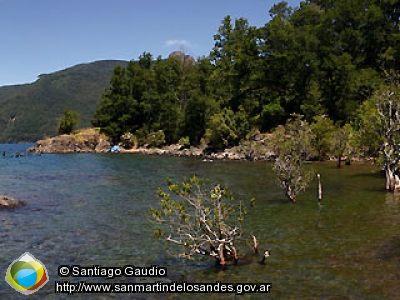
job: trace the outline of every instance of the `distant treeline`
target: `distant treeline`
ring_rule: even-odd
[[[400,3],[390,0],[371,1],[359,0],[303,1],[298,8],[289,8],[286,2],[280,2],[270,9],[271,20],[259,28],[250,25],[244,18],[233,20],[226,15],[214,38],[215,44],[208,57],[202,57],[195,61],[182,54],[173,56],[165,60],[158,57],[155,61],[150,53],[145,53],[136,61],[131,61],[126,68],[120,67],[115,68],[109,87],[104,93],[92,120],[93,125],[98,126],[117,143],[124,134],[134,135],[135,142],[144,144],[150,136],[168,144],[178,142],[182,137],[191,144],[206,143],[215,149],[234,145],[256,131],[266,132],[280,124],[284,124],[292,113],[302,114],[311,123],[316,116],[325,115],[337,124],[349,123],[355,120],[359,106],[382,84],[386,73],[392,70],[399,70],[400,58]]]

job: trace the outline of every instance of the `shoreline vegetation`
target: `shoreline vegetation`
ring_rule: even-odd
[[[275,161],[277,156],[274,150],[275,137],[273,133],[255,134],[250,139],[239,142],[239,145],[219,150],[210,149],[207,145],[194,146],[175,144],[157,147],[146,145],[140,146],[124,147],[120,145],[118,151],[120,153],[136,153],[146,155],[173,156],[180,157],[201,157],[207,160],[231,160],[254,161]],[[111,152],[112,145],[104,134],[101,134],[99,128],[89,128],[76,131],[70,134],[63,134],[51,138],[49,137],[38,141],[26,151],[29,153],[44,154],[95,153],[104,153]],[[330,161],[338,160],[338,157],[331,155],[327,156],[323,159],[319,159],[315,156],[309,155],[306,160],[311,161],[319,160],[321,161],[332,160]],[[350,157],[343,156],[340,160],[349,162]],[[358,157],[351,157],[351,160],[369,160]]]
[[[203,157],[207,159],[246,160],[252,161],[257,160],[274,160],[275,156],[271,148],[267,143],[267,134],[263,135],[259,134],[255,139],[246,141],[237,146],[218,151],[211,150],[205,146],[187,146],[178,144],[174,144],[166,146],[156,147],[151,147],[147,145],[141,146],[135,146],[127,148],[120,146],[118,152],[121,153],[137,153],[147,155],[157,155],[191,157]],[[85,129],[71,134],[65,134],[37,141],[34,145],[26,151],[30,153],[45,154],[91,153],[105,153],[110,152],[111,145],[107,140],[106,136],[100,133],[98,128]]]

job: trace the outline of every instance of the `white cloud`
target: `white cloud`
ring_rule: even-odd
[[[163,44],[167,47],[185,47],[191,47],[191,43],[189,41],[185,40],[168,40]]]

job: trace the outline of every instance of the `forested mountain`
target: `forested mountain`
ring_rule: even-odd
[[[132,134],[139,143],[146,143],[146,137],[158,137],[168,143],[174,143],[183,137],[188,137],[191,144],[207,143],[214,148],[221,148],[235,144],[257,130],[268,131],[279,124],[283,124],[292,113],[302,113],[307,120],[312,122],[316,116],[325,115],[339,124],[355,121],[357,108],[382,84],[387,73],[399,70],[400,58],[400,6],[397,1],[387,0],[310,0],[302,2],[298,8],[291,8],[284,2],[276,4],[270,10],[271,20],[259,28],[250,25],[245,18],[232,20],[229,16],[225,17],[214,38],[215,44],[209,56],[198,59],[195,64],[190,64],[175,55],[166,60],[158,59],[154,61],[150,53],[145,53],[136,61],[131,61],[126,68],[116,67],[110,82],[112,86],[106,90],[94,116],[93,124],[99,127],[117,143],[125,132]]]
[[[80,117],[80,127],[89,126],[96,106],[104,90],[109,84],[110,77],[116,65],[127,66],[127,61],[98,61],[87,64],[82,64],[60,71],[50,74],[40,75],[38,80],[31,84],[0,87],[0,142],[4,143],[9,142],[33,142],[47,135],[51,136],[57,134],[57,125],[59,120],[63,114],[65,109],[69,109],[77,111]]]

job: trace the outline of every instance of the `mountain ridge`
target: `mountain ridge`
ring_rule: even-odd
[[[0,143],[33,142],[46,136],[52,136],[56,134],[57,125],[65,109],[78,111],[80,118],[79,128],[90,126],[90,121],[97,104],[100,100],[103,92],[109,85],[109,80],[116,65],[126,66],[129,61],[119,60],[100,60],[94,62],[78,64],[65,69],[46,74],[40,74],[37,80],[31,83],[0,86]],[[16,113],[15,120],[9,116]]]

